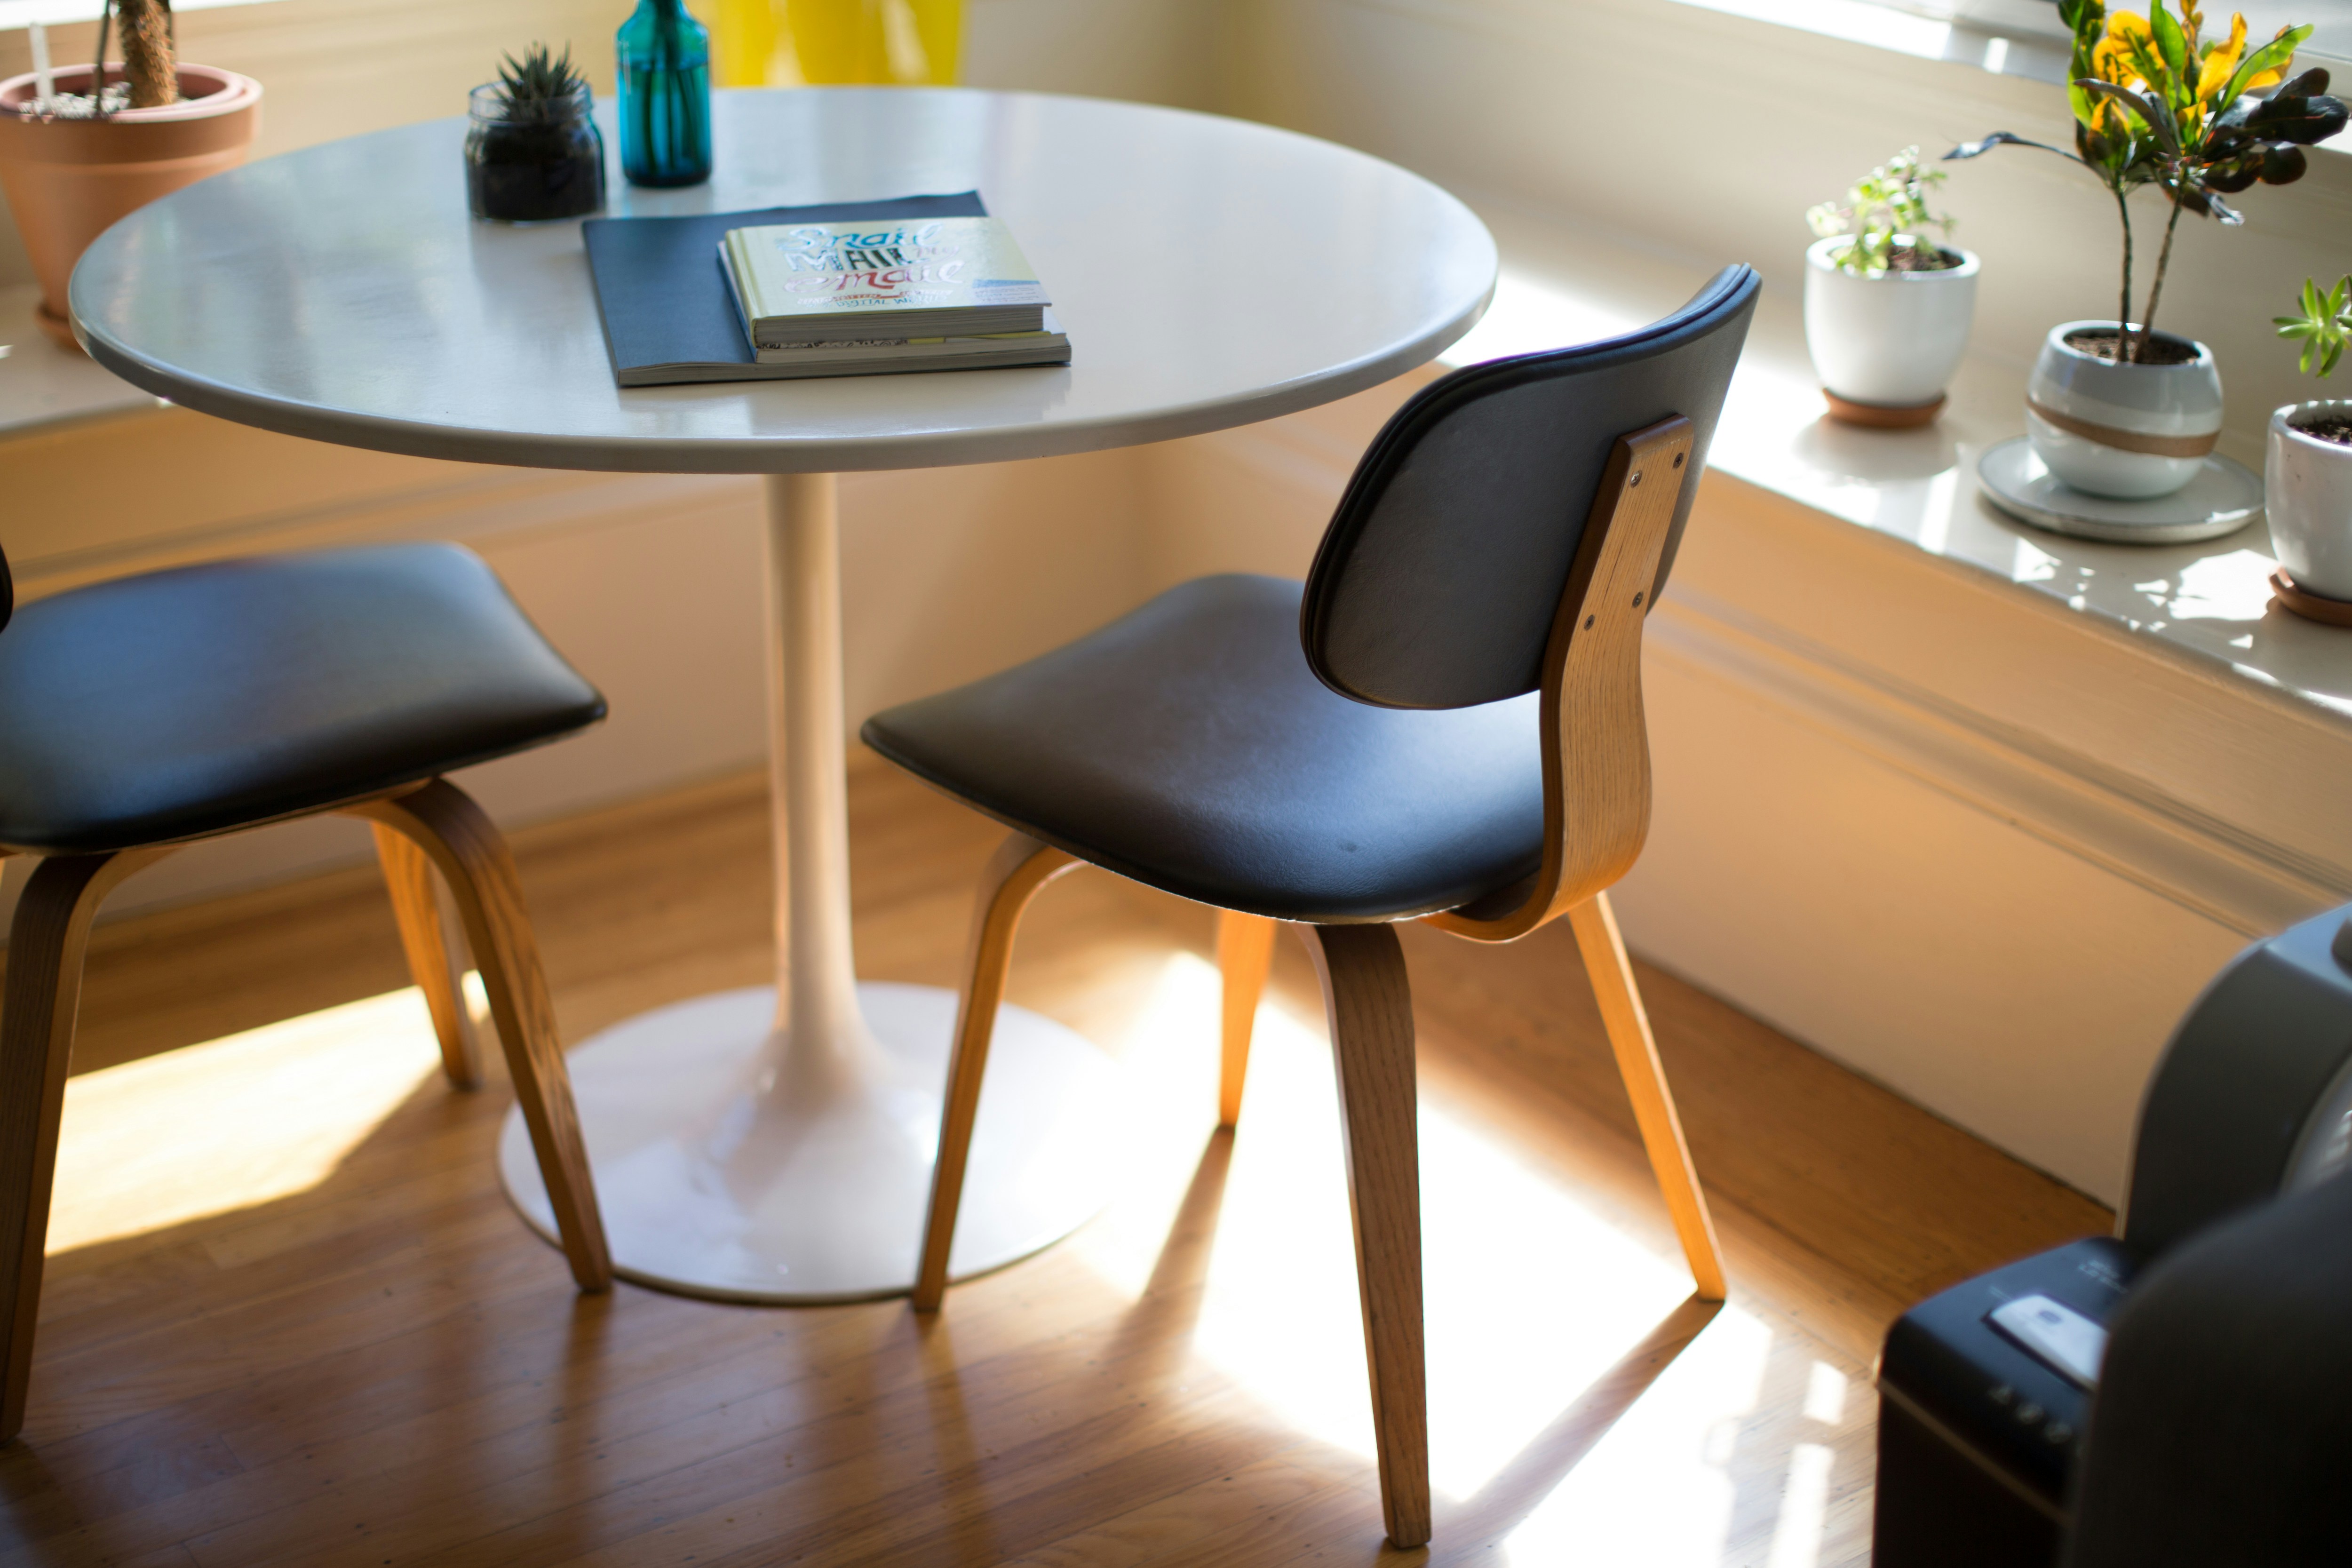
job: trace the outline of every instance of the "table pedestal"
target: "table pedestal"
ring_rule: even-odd
[[[771,739],[782,984],[708,995],[643,1015],[593,1036],[569,1057],[575,1096],[617,1274],[640,1283],[697,1296],[772,1303],[857,1300],[905,1292],[913,1284],[935,1151],[956,994],[934,987],[856,983],[850,924],[837,513],[831,474],[769,479]],[[1035,1014],[1007,1005],[1000,1014],[950,1269],[958,1278],[1008,1264],[1066,1235],[1099,1207],[1108,1193],[1113,1125],[1110,1063],[1078,1035]],[[501,1134],[500,1170],[509,1195],[531,1225],[551,1238],[553,1221],[520,1115],[510,1113]]]

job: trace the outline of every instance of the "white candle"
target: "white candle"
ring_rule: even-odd
[[[39,20],[33,20],[27,23],[32,60],[36,78],[36,112],[43,114],[51,113],[55,89],[45,26]]]

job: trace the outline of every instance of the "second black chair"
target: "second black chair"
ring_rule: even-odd
[[[577,1283],[585,1291],[608,1289],[612,1270],[550,999],[510,854],[489,817],[442,773],[565,737],[602,720],[604,700],[541,637],[483,561],[455,545],[414,544],[224,561],[95,584],[37,600],[15,615],[5,556],[0,567],[0,855],[37,858],[12,921],[0,1037],[0,1442],[16,1436],[26,1418],[55,1164],[87,940],[102,899],[127,876],[192,841],[329,811],[370,820],[413,973],[429,1005],[452,1082],[472,1088],[478,1067],[432,881],[436,869],[454,895]]]
[[[1019,914],[1041,886],[1083,862],[1218,908],[1225,992],[1223,1123],[1236,1119],[1253,1018],[1276,921],[1296,922],[1321,976],[1337,1062],[1387,1535],[1403,1548],[1431,1534],[1423,1370],[1413,1021],[1396,921],[1421,920],[1475,941],[1509,942],[1565,913],[1576,933],[1652,1163],[1703,1298],[1726,1292],[1717,1244],[1605,891],[1633,866],[1647,834],[1651,790],[1640,678],[1643,619],[1665,582],[1759,289],[1751,268],[1731,267],[1669,318],[1614,340],[1471,366],[1424,387],[1388,424],[1360,460],[1304,584],[1261,577],[1210,577],[1181,585],[1089,637],[998,676],[875,716],[863,734],[882,755],[1013,828],[982,888],[914,1304],[940,1305],[985,1060]]]

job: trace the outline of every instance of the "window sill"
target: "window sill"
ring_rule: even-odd
[[[1973,358],[1962,366],[1939,421],[1921,431],[1862,430],[1828,420],[1803,342],[1801,307],[1769,291],[1763,299],[1710,458],[1710,468],[1787,500],[1901,542],[2000,587],[2035,597],[2169,657],[2291,704],[2352,736],[2352,633],[2309,623],[2272,605],[2268,578],[2276,564],[2263,522],[2203,544],[2151,547],[2105,544],[2044,532],[2008,520],[1978,494],[1974,462],[1990,446],[2021,433],[2021,368]],[[1476,203],[1502,248],[1502,273],[1494,305],[1480,325],[1443,357],[1451,365],[1591,339],[1648,322],[1675,307],[1702,279],[1684,266],[1492,203]],[[2261,451],[2230,454],[2260,471]]]
[[[40,434],[61,425],[164,406],[164,402],[124,382],[81,354],[59,347],[36,326],[33,310],[40,296],[37,284],[0,288],[0,440]]]

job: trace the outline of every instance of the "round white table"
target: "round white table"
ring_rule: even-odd
[[[720,93],[715,105],[716,177],[688,191],[639,191],[611,172],[607,214],[656,216],[977,189],[1018,237],[1075,343],[1070,367],[618,390],[613,384],[577,222],[509,226],[468,220],[457,120],[417,124],[267,160],[201,183],[130,216],[91,247],[71,280],[72,314],[92,357],[133,384],[194,409],[293,436],[438,458],[565,468],[769,475],[772,733],[781,985],[697,998],[614,1026],[572,1053],[572,1079],[617,1272],[641,1283],[722,1300],[834,1301],[903,1292],[914,1278],[956,997],[937,988],[856,984],[850,935],[835,472],[1018,459],[1166,439],[1268,418],[1364,389],[1428,360],[1475,323],[1493,289],[1497,254],[1483,225],[1452,195],[1402,169],[1333,144],[1239,121],[1113,101],[955,89],[842,89]],[[997,1028],[950,1271],[961,1277],[1002,1266],[1066,1236],[1101,1205],[1114,1157],[1108,1060],[1069,1029],[1008,1005]],[[553,1223],[519,1118],[509,1117],[499,1152],[509,1194],[543,1235]]]

